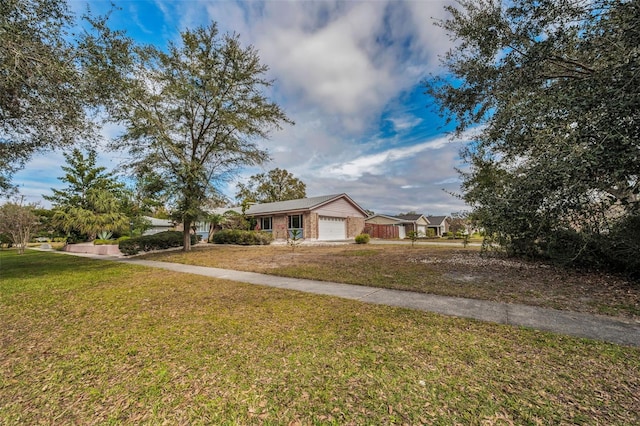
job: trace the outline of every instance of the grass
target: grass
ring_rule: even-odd
[[[290,248],[279,246],[241,247],[212,245],[196,248],[192,253],[171,252],[148,255],[148,259],[265,273],[275,275],[345,283],[511,303],[518,303],[557,309],[592,313],[640,320],[640,287],[621,278],[592,272],[570,271],[549,265],[495,257],[481,257],[478,246],[465,248],[446,246],[372,245],[359,245],[317,246],[299,246],[293,253]]]
[[[293,424],[636,424],[640,423],[640,350],[632,348],[497,325],[278,289],[261,287],[59,254],[28,251],[24,256],[7,251],[0,253],[0,424]]]

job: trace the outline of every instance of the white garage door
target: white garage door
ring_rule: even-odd
[[[346,239],[346,233],[345,218],[330,217],[326,217],[322,216],[319,219],[319,233],[318,240],[341,240]]]
[[[425,225],[418,225],[418,231],[420,236],[423,237],[427,236],[427,226]]]

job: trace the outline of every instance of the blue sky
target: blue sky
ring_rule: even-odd
[[[443,119],[438,116],[430,98],[425,95],[421,82],[427,75],[441,73],[438,57],[450,47],[450,39],[432,22],[444,16],[445,1],[435,0],[407,1],[392,0],[348,1],[177,1],[115,0],[116,10],[111,17],[112,27],[125,30],[135,40],[164,47],[169,40],[179,41],[179,31],[217,21],[220,31],[238,33],[243,44],[255,46],[274,83],[269,94],[296,124],[274,133],[260,144],[270,152],[272,161],[260,168],[247,168],[222,191],[232,198],[236,182],[245,182],[250,175],[280,167],[286,169],[307,184],[307,196],[346,192],[363,207],[378,213],[395,214],[412,210],[426,214],[447,214],[467,208],[462,202],[446,192],[459,192],[460,179],[454,168],[462,166],[458,153],[466,140],[449,140]],[[62,175],[63,156],[58,152],[36,157],[16,177],[15,182],[30,202],[42,202],[41,195],[50,193],[50,188],[65,186],[56,178]],[[95,14],[109,10],[109,1],[71,1],[71,8],[81,14],[88,5]],[[125,154],[100,151],[100,164],[116,171]],[[106,138],[117,136],[119,129],[115,124],[102,130]]]

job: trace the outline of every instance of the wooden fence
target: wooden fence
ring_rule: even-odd
[[[390,239],[395,239],[399,238],[399,231],[398,226],[391,225],[373,224],[365,224],[364,233],[369,234],[371,238]]]

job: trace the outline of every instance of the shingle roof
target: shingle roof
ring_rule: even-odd
[[[429,221],[431,225],[436,226],[440,225],[446,220],[448,216],[428,216],[427,218]]]
[[[249,215],[257,215],[287,211],[291,211],[308,210],[342,196],[346,196],[346,194],[331,194],[333,195],[328,195],[292,200],[252,205],[245,213]]]
[[[396,217],[405,220],[411,221],[415,221],[424,215],[418,214],[405,214],[403,215],[398,215],[394,217]]]
[[[222,215],[229,211],[233,211],[239,214],[243,213],[242,212],[242,208],[240,207],[218,207],[220,208],[215,208],[208,211],[208,213]]]
[[[171,220],[167,219],[161,219],[148,216],[144,216],[144,220],[145,219],[150,222],[151,226],[159,227],[162,226],[172,227],[173,226],[173,222]]]
[[[339,194],[335,194],[320,196],[299,199],[268,203],[256,204],[251,205],[244,213],[249,216],[257,216],[283,212],[291,212],[311,210],[333,200],[344,197],[366,215],[366,212],[354,201],[346,194],[343,193]],[[221,208],[211,209],[211,213],[223,214],[230,210],[240,213],[242,212],[242,207],[225,207]]]
[[[388,219],[395,220],[399,223],[413,223],[417,221],[420,217],[424,216],[420,214],[404,215],[397,215],[379,214],[375,214],[368,217],[367,220],[376,217],[383,217]],[[427,222],[429,222],[428,220],[427,218]]]

